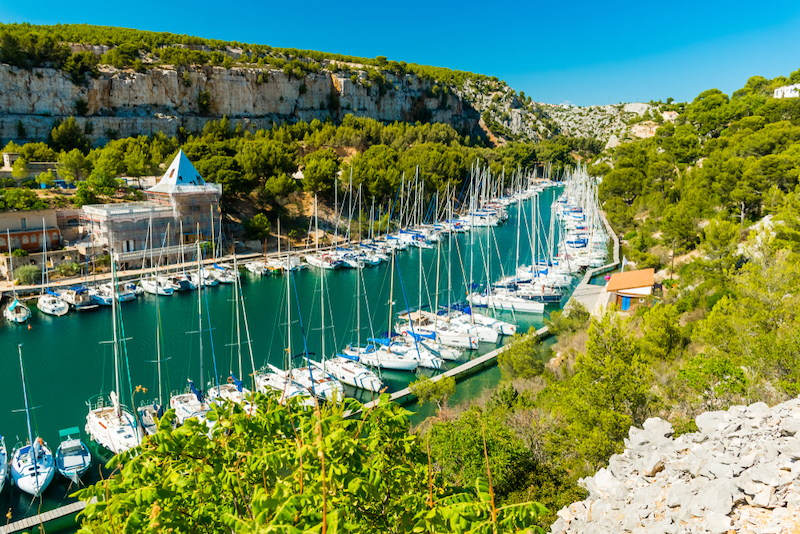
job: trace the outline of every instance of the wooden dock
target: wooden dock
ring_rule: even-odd
[[[88,504],[84,501],[78,501],[37,515],[22,519],[4,526],[0,526],[0,534],[9,534],[39,527],[43,527],[44,523],[76,514],[85,509]],[[96,498],[93,498],[91,502],[96,502]],[[40,528],[41,532],[45,529]]]

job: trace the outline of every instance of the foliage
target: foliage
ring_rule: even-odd
[[[73,149],[78,149],[85,154],[89,152],[89,141],[85,136],[83,128],[81,128],[74,117],[70,116],[66,121],[56,120],[53,128],[48,139],[48,143],[55,151],[69,151]]]
[[[12,256],[17,257],[25,257],[29,256],[29,254],[27,250],[20,248],[16,249],[14,249],[11,254]]]
[[[174,411],[170,411],[159,421],[159,431],[133,452],[116,456],[108,465],[117,471],[112,477],[77,493],[82,500],[98,499],[97,503],[87,503],[80,532],[91,533],[133,530],[140,532],[264,532],[357,531],[364,532],[410,531],[487,532],[509,532],[532,526],[545,507],[532,503],[496,507],[491,487],[481,478],[467,483],[473,491],[453,487],[432,471],[418,436],[408,433],[407,412],[384,397],[378,405],[362,412],[360,420],[343,418],[344,407],[322,407],[306,412],[296,405],[286,407],[258,393],[254,399],[257,410],[251,416],[232,403],[212,409],[208,417],[216,423],[209,439],[205,425],[193,419],[173,430]]]
[[[39,198],[35,192],[29,189],[21,188],[9,188],[7,189],[0,189],[0,211],[25,210],[36,210],[48,208],[47,202]]]
[[[551,312],[549,317],[545,318],[545,324],[548,328],[551,334],[557,336],[574,332],[584,327],[589,321],[590,317],[590,313],[582,303],[576,299],[571,299],[563,309]]]
[[[678,355],[683,343],[683,334],[679,322],[679,314],[676,306],[669,304],[657,304],[648,310],[643,317],[642,329],[643,335],[639,342],[641,354],[645,357],[660,360],[674,359]]]
[[[336,181],[337,174],[339,170],[339,159],[332,149],[325,149],[313,152],[304,158],[303,181],[302,183],[304,191],[325,196],[331,193],[333,187]]]
[[[40,174],[36,176],[35,180],[37,184],[43,185],[47,187],[53,187],[55,184],[55,180],[56,178],[52,171],[48,169],[48,171]]]
[[[544,367],[539,350],[539,346],[540,340],[532,327],[527,334],[522,335],[516,334],[510,343],[498,356],[498,364],[505,379],[524,378],[529,378],[540,375],[544,372]]]
[[[482,476],[487,470],[487,461],[497,495],[501,498],[509,493],[510,489],[521,485],[531,465],[531,461],[523,442],[512,433],[510,429],[497,418],[483,412],[477,408],[473,408],[462,414],[457,420],[439,422],[431,427],[426,438],[429,442],[432,457],[447,482],[459,486],[467,486],[473,478]]]
[[[261,240],[265,239],[269,236],[270,228],[270,222],[264,213],[258,213],[251,219],[247,219],[243,221],[243,225],[246,235]]]
[[[420,404],[424,404],[428,402],[435,402],[439,408],[446,404],[448,398],[455,392],[456,384],[454,377],[443,377],[438,380],[434,381],[423,374],[418,380],[409,384],[409,388],[411,392],[418,400]]]
[[[24,265],[15,269],[14,274],[21,285],[33,285],[39,282],[42,274],[40,268],[34,265]]]
[[[65,151],[58,155],[58,161],[56,164],[56,172],[66,183],[70,184],[76,181],[85,180],[91,171],[91,164],[79,149],[74,148],[68,152]]]

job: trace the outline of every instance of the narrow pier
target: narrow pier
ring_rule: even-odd
[[[22,519],[4,526],[0,526],[0,534],[9,534],[35,528],[43,527],[44,523],[69,516],[78,513],[86,508],[88,502],[82,501],[78,501],[40,514]],[[91,502],[96,502],[96,498],[93,498]],[[44,528],[39,529],[44,532]]]
[[[613,240],[612,254],[613,252],[613,261],[603,266],[587,270],[582,279],[571,295],[567,303],[574,299],[584,305],[588,312],[596,316],[602,314],[602,307],[606,304],[602,298],[605,294],[605,286],[593,285],[591,281],[593,277],[609,272],[617,268],[620,264],[619,254],[620,250],[619,239],[606,219],[605,214],[601,212],[601,218],[606,228],[608,236]]]

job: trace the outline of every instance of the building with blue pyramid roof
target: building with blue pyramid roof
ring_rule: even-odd
[[[194,243],[198,237],[202,241],[211,241],[214,234],[220,232],[221,216],[218,203],[221,196],[221,184],[206,183],[181,149],[156,185],[144,191],[147,201],[84,206],[82,219],[89,231],[89,245],[95,250],[113,250],[113,255],[122,267],[140,267],[143,262],[149,266],[150,250],[152,246],[154,258],[179,258],[182,252],[184,257],[193,258],[195,248]]]

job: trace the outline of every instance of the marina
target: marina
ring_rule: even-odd
[[[457,304],[479,290],[491,297],[496,293],[511,294],[511,285],[504,281],[502,289],[489,283],[532,263],[534,249],[540,262],[547,257],[540,252],[548,248],[556,251],[560,238],[552,239],[557,200],[565,185],[555,184],[534,194],[513,200],[505,223],[477,225],[467,231],[456,231],[452,217],[433,232],[412,231],[405,250],[388,251],[390,260],[352,268],[291,270],[277,276],[264,276],[242,267],[255,258],[238,257],[236,282],[162,296],[144,293],[130,301],[61,317],[43,314],[33,305],[30,328],[5,322],[0,327],[4,364],[10,366],[9,350],[23,343],[28,365],[36,366],[36,392],[43,391],[32,421],[38,435],[55,444],[61,428],[86,424],[87,400],[115,389],[115,349],[121,342],[109,343],[113,313],[119,313],[125,331],[120,333],[129,367],[129,393],[118,396],[122,403],[136,409],[192,392],[187,387],[187,376],[210,396],[224,396],[223,388],[235,393],[231,378],[250,390],[257,389],[258,374],[269,365],[279,371],[293,367],[296,372],[308,365],[362,346],[356,354],[369,355],[371,350],[392,350],[401,341],[418,361],[413,372],[372,367],[387,391],[403,401],[403,392],[421,373],[433,377],[445,372],[468,376],[493,365],[499,348],[510,339],[510,335],[495,335],[492,342],[476,341],[477,351],[464,346],[441,346],[435,365],[424,365],[423,345],[435,341],[416,336],[439,336],[439,321],[433,313],[433,331],[418,331],[415,319],[405,337],[377,349],[400,314],[417,310],[418,320],[435,310],[451,310],[446,314],[450,329],[457,326]],[[488,324],[496,323],[497,332],[514,325],[521,332],[542,328],[545,314],[560,308],[579,277],[570,275],[571,284],[560,301],[541,303],[545,313],[528,314],[521,310],[490,306],[480,311]],[[42,512],[70,502],[71,482],[59,476],[42,498]],[[30,515],[38,508],[13,490],[3,491],[0,501],[16,520]],[[80,482],[88,484],[99,477],[101,464],[110,454],[83,434],[96,460]],[[0,424],[7,442],[24,435],[24,420],[11,413],[0,417]],[[4,375],[0,405],[17,407],[20,385]],[[378,397],[373,388],[344,386],[343,394],[366,403]],[[290,335],[293,340],[292,356],[297,355],[296,361],[287,362],[285,349]],[[241,329],[240,306],[250,326],[245,334]],[[528,269],[534,279],[545,269]],[[186,273],[198,267],[186,262]],[[470,259],[473,263],[473,277],[468,276]],[[540,219],[534,226],[530,213]]]

